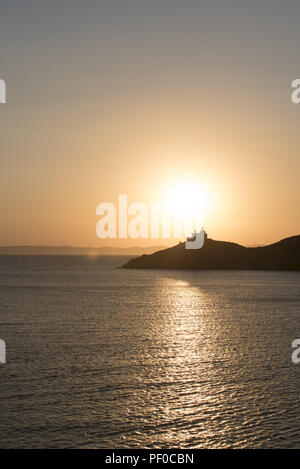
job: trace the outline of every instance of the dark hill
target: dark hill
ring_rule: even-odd
[[[144,255],[140,257],[132,259],[123,266],[123,268],[146,269],[196,269],[200,270],[207,269],[250,270],[285,270],[300,271],[300,235],[284,239],[274,244],[262,247],[245,247],[234,243],[218,241],[207,239],[203,247],[197,250],[185,249],[185,243],[181,243],[171,248],[162,250],[149,255]]]

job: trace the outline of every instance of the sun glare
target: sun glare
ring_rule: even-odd
[[[205,218],[212,205],[213,198],[210,189],[202,183],[198,183],[195,181],[186,181],[181,181],[169,186],[165,192],[164,203],[170,213],[174,216],[186,218],[192,221],[192,230],[196,229],[198,232],[205,223]]]

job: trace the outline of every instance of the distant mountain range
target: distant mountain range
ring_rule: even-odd
[[[137,247],[122,248],[110,247],[101,247],[97,248],[89,247],[57,246],[31,246],[26,245],[22,246],[0,246],[0,255],[86,255],[90,256],[109,255],[140,255],[144,253],[150,254],[160,249],[164,249],[166,246]]]
[[[143,269],[182,269],[205,270],[209,269],[226,270],[283,270],[300,271],[300,235],[284,239],[274,244],[261,247],[245,247],[235,243],[229,242],[217,241],[210,239],[206,239],[204,246],[200,249],[195,250],[189,249],[185,249],[185,243],[180,243],[174,247],[158,251],[150,255],[145,255],[131,260],[124,265],[123,268]]]

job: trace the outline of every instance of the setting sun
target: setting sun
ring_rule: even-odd
[[[184,181],[179,181],[169,186],[165,192],[163,203],[174,217],[184,218],[186,221],[186,234],[187,234],[196,229],[198,232],[205,223],[205,218],[207,214],[212,208],[214,198],[211,189],[205,184],[197,182],[194,180],[182,180]]]

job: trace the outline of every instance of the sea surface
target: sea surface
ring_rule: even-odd
[[[96,258],[64,256],[1,256],[0,261],[0,336],[7,344],[7,363],[0,365],[0,448],[300,448],[300,365],[291,363],[292,341],[300,336],[300,273],[239,271],[167,271],[117,269],[128,259],[124,257],[106,257]]]

